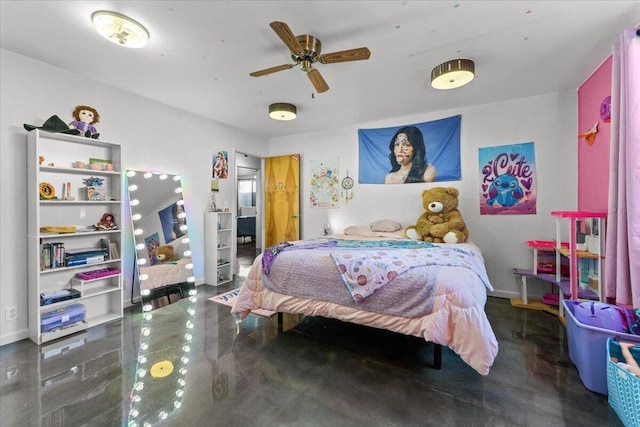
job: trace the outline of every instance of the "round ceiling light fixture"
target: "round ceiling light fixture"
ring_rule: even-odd
[[[474,79],[475,75],[475,65],[473,61],[469,59],[454,59],[441,64],[433,68],[431,72],[431,86],[436,89],[444,90],[457,88],[466,85]]]
[[[292,120],[297,117],[297,109],[295,105],[288,103],[274,103],[269,106],[269,115],[272,119],[284,121]]]
[[[106,39],[118,45],[133,48],[143,48],[148,42],[149,38],[149,34],[145,27],[136,21],[126,16],[116,12],[106,11],[97,11],[92,14],[92,21],[97,31]]]

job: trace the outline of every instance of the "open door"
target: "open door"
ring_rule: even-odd
[[[265,158],[265,241],[264,245],[265,249],[277,243],[284,241],[300,240],[300,187],[299,183],[300,171],[300,154],[292,154],[275,157]]]

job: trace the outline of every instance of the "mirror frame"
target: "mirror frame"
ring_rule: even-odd
[[[142,192],[144,192],[145,183],[154,183],[152,188],[158,189],[160,185],[166,182],[168,191],[162,191],[162,197],[158,198],[156,194],[148,196],[154,198],[151,202],[164,207],[158,213],[173,205],[184,207],[184,202],[180,176],[166,173],[132,169],[126,169],[127,188],[129,193],[129,200],[131,212],[131,220],[133,236],[135,247],[135,269],[137,274],[143,311],[147,312],[165,305],[159,303],[163,297],[167,297],[167,303],[171,302],[172,296],[178,294],[181,299],[190,295],[195,288],[195,278],[193,274],[193,266],[185,210],[178,214],[178,218],[185,219],[178,229],[186,234],[168,242],[161,223],[158,230],[153,230],[151,234],[142,228],[142,224],[152,212],[148,211],[149,200],[143,200]],[[175,283],[167,283],[153,288],[145,287],[144,283],[149,279],[149,274],[141,269],[150,267],[154,265],[146,240],[151,235],[158,235],[159,239],[154,243],[160,246],[174,244],[179,239],[180,248],[181,252],[175,267],[184,269],[184,271],[177,271],[177,276],[186,280]],[[160,241],[165,242],[160,245]]]

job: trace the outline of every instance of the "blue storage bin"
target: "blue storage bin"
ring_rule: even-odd
[[[572,362],[577,368],[581,380],[586,388],[594,392],[604,395],[608,395],[607,384],[607,363],[609,359],[607,353],[607,339],[616,337],[633,342],[638,342],[639,336],[631,334],[627,334],[584,324],[577,320],[575,316],[575,308],[581,301],[563,300],[565,310],[569,355]]]
[[[84,320],[85,316],[85,305],[77,303],[65,306],[58,309],[42,313],[41,320],[41,333],[49,332],[55,329],[61,328]]]
[[[619,344],[614,340],[609,338],[607,341],[607,357],[608,355],[607,370],[608,402],[626,427],[640,426],[640,378],[619,366],[610,359],[614,357],[623,362],[624,361]],[[631,349],[631,352],[635,360],[640,363],[640,345]]]

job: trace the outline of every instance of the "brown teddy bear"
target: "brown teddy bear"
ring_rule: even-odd
[[[156,259],[159,263],[164,263],[174,261],[176,261],[174,250],[174,247],[171,245],[164,245],[160,246],[154,250],[154,255]]]
[[[421,240],[436,243],[461,243],[466,241],[468,237],[468,231],[462,215],[458,209],[458,200],[459,190],[452,187],[435,187],[422,192],[423,205],[425,212],[418,219],[415,225],[409,226],[405,228],[405,233],[408,238],[415,240]]]

